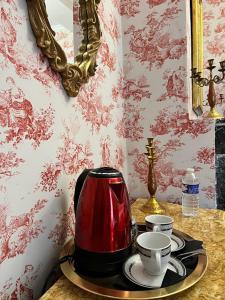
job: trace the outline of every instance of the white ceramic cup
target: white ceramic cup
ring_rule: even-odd
[[[137,238],[136,242],[140,257],[145,270],[151,275],[159,275],[166,271],[167,266],[170,258],[171,250],[171,238],[166,235],[162,233],[156,232],[147,232],[140,234]]]
[[[169,236],[171,236],[173,228],[173,225],[174,219],[168,216],[164,215],[149,215],[145,217],[146,230],[149,231],[157,232],[161,232],[168,235]]]

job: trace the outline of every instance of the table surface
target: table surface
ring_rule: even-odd
[[[163,299],[168,300],[219,300],[225,299],[225,216],[225,212],[220,210],[204,209],[199,209],[199,215],[196,217],[183,217],[181,211],[181,206],[175,204],[163,203],[166,213],[174,218],[174,228],[184,232],[199,240],[202,240],[206,249],[208,257],[208,267],[206,273],[200,281],[192,287],[182,293]],[[89,300],[106,299],[106,298],[93,295],[75,286],[64,276],[62,276],[41,298],[41,300],[48,300],[52,299],[57,300],[77,300],[81,299]],[[132,214],[135,217],[137,222],[144,222],[145,214],[139,209],[143,204],[144,199],[139,199],[131,206]]]

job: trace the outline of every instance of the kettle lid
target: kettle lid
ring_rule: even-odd
[[[92,177],[103,178],[110,178],[123,177],[121,172],[120,172],[117,170],[113,168],[107,167],[100,167],[102,168],[93,169],[90,171],[88,175]]]

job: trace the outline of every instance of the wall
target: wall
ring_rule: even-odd
[[[188,80],[190,73],[190,37],[187,25],[189,21],[188,1],[176,0],[148,0],[144,1],[134,0],[132,1],[123,1],[120,10],[123,20],[124,44],[124,65],[125,83],[124,88],[126,128],[122,135],[127,141],[129,158],[128,163],[130,191],[133,197],[144,196],[148,195],[146,182],[147,178],[147,161],[144,154],[147,137],[155,136],[158,160],[156,164],[156,172],[158,184],[158,199],[181,203],[181,179],[187,167],[194,167],[201,184],[200,205],[206,207],[215,207],[215,188],[214,121],[204,118],[193,121],[189,119],[188,106],[191,100],[189,92]],[[224,0],[221,1],[203,1],[205,17],[205,36],[207,34],[205,45],[205,58],[220,57],[224,51]],[[216,7],[218,13],[214,13]]]
[[[1,207],[0,224],[1,271],[0,286],[0,299],[30,299],[37,298],[46,276],[56,259],[65,240],[73,235],[74,221],[72,202],[75,180],[82,168],[103,165],[111,165],[121,169],[127,179],[127,162],[129,173],[129,188],[131,197],[147,196],[146,186],[147,164],[143,154],[147,137],[155,136],[157,144],[157,152],[159,157],[156,168],[159,186],[158,193],[160,199],[176,202],[180,202],[180,180],[186,167],[194,166],[201,182],[201,205],[215,207],[214,132],[214,122],[204,119],[190,121],[187,114],[188,104],[188,88],[186,79],[189,74],[186,30],[184,24],[186,17],[185,0],[122,0],[112,0],[102,1],[99,9],[103,33],[103,44],[99,53],[99,66],[96,77],[85,86],[77,98],[67,98],[61,86],[60,80],[50,69],[35,44],[26,13],[26,1],[0,1],[0,66],[1,70],[0,93],[0,123],[1,127],[0,174]],[[209,0],[205,3],[210,15],[205,19],[218,21],[218,29],[208,28],[209,34],[207,38],[214,46],[207,48],[208,54],[220,57],[221,45],[218,50],[214,43],[222,43],[221,37],[216,39],[217,34],[223,34],[224,0],[216,1]],[[213,13],[215,8],[219,10],[218,19]]]
[[[84,168],[105,165],[110,165],[122,170],[126,177],[126,147],[125,138],[117,135],[116,126],[122,115],[122,102],[116,88],[122,72],[122,45],[120,17],[116,9],[109,0],[99,7],[103,32],[103,44],[99,54],[97,75],[82,90],[77,98],[68,98],[61,86],[60,78],[50,70],[46,61],[36,46],[27,16],[26,1],[8,1],[0,0],[0,67],[1,71],[0,92],[0,124],[1,128],[0,171],[0,253],[1,257],[0,266],[0,299],[22,299],[26,300],[36,298],[40,295],[41,288],[53,264],[59,256],[59,252],[66,239],[72,236],[74,231],[73,196],[76,177]]]
[[[203,4],[205,8],[204,11],[204,54],[205,68],[208,64],[207,60],[213,58],[216,69],[214,70],[214,74],[219,74],[218,70],[220,65],[219,64],[220,61],[225,60],[225,0],[216,0],[218,1],[210,0],[203,0]],[[224,94],[225,82],[215,85],[216,93],[217,95]],[[218,110],[221,114],[225,116],[224,113],[225,106],[224,105],[218,105]],[[204,72],[207,74],[207,71]]]

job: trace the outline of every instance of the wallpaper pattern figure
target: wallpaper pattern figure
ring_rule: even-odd
[[[0,91],[0,193],[0,266],[1,270],[0,285],[0,300],[22,300],[37,299],[48,273],[55,262],[65,241],[73,236],[75,220],[73,209],[73,194],[77,176],[83,169],[109,165],[122,171],[129,186],[130,197],[147,196],[146,182],[147,170],[147,162],[143,154],[147,137],[154,136],[156,140],[158,159],[156,169],[159,186],[158,190],[159,198],[167,201],[180,202],[181,178],[186,167],[194,166],[201,183],[201,206],[215,207],[214,132],[214,123],[206,119],[190,120],[187,112],[188,100],[186,79],[189,75],[187,67],[187,41],[184,23],[186,18],[184,1],[178,0],[113,0],[101,1],[99,8],[100,19],[103,32],[102,44],[98,57],[98,67],[96,76],[82,88],[77,98],[68,98],[62,87],[59,76],[52,72],[40,51],[36,46],[28,19],[25,1],[8,1],[0,0],[0,68],[1,72]],[[213,21],[215,29],[206,25],[207,41],[207,50],[210,55],[220,56],[223,46],[221,39],[224,34],[224,1],[206,1],[205,18],[207,22]],[[70,33],[59,33],[60,40],[65,46],[68,57],[72,58],[73,48]],[[78,22],[77,5],[74,6],[74,23]],[[219,12],[217,19],[213,13],[216,8]],[[76,36],[80,38],[79,30],[76,26]],[[222,45],[216,50],[217,41]]]

